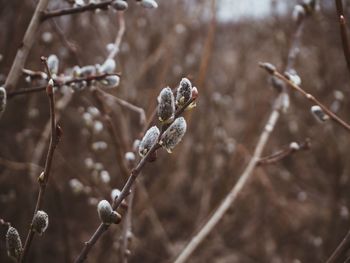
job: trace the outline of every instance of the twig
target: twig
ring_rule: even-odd
[[[126,215],[123,221],[122,233],[120,251],[121,257],[121,261],[122,263],[126,263],[128,262],[128,258],[130,255],[129,245],[129,241],[131,237],[132,230],[132,206],[135,193],[135,187],[133,187],[130,194],[127,199],[128,208],[126,214]]]
[[[114,46],[111,52],[109,53],[108,58],[113,58],[119,53],[120,49],[121,42],[125,32],[125,21],[124,17],[123,12],[118,12],[119,29],[114,43]]]
[[[350,50],[348,37],[347,33],[346,22],[345,18],[344,13],[343,7],[342,0],[335,0],[337,10],[337,14],[339,21],[340,33],[342,41],[342,45],[345,59],[347,64],[347,67],[350,74]]]
[[[26,31],[20,47],[17,52],[9,73],[8,74],[5,84],[5,87],[8,91],[14,89],[17,84],[20,74],[20,72],[24,66],[26,60],[29,52],[34,42],[36,34],[40,25],[40,21],[41,19],[42,13],[47,7],[49,0],[39,0],[32,18],[28,27]]]
[[[97,3],[92,3],[82,6],[75,7],[71,8],[65,8],[51,11],[47,11],[43,12],[42,19],[41,18],[42,21],[46,20],[50,18],[67,15],[71,15],[87,11],[93,11],[97,9],[102,9],[107,10],[109,6],[112,2],[112,0],[109,1],[108,1]]]
[[[130,175],[121,192],[117,198],[113,202],[112,206],[114,210],[118,209],[123,200],[130,194],[130,191],[137,178],[141,171],[147,163],[150,158],[151,158],[155,151],[161,147],[159,143],[155,143],[143,158],[139,162],[136,167],[132,170]],[[108,225],[102,223],[97,229],[90,239],[89,241],[85,242],[85,245],[80,254],[75,261],[75,263],[79,263],[84,262],[88,254],[92,248],[98,240],[102,235],[109,227]],[[175,113],[175,118],[179,117],[183,112],[196,98],[192,98],[181,108]],[[159,141],[162,135],[166,131],[165,127],[160,133],[158,140]]]
[[[268,68],[267,64],[271,66],[271,64],[265,63],[260,63],[259,65],[266,70],[272,75],[275,76],[281,80],[288,84],[289,87],[302,94],[304,97],[320,107],[331,119],[340,125],[348,131],[350,132],[350,125],[343,120],[334,113],[327,107],[323,104],[315,97],[312,94],[308,93],[285,76],[277,71],[275,68]]]
[[[258,163],[260,159],[263,150],[271,133],[273,130],[279,118],[281,109],[281,103],[277,103],[278,107],[274,107],[267,122],[261,135],[258,142],[253,155],[247,166],[237,182],[218,208],[210,218],[195,236],[191,240],[182,251],[175,261],[175,263],[182,263],[187,261],[190,256],[199,245],[215,227],[236,199],[238,195],[248,181],[251,176],[254,169]],[[283,93],[280,93],[276,100],[283,100]]]
[[[310,149],[310,141],[311,140],[307,139],[304,142],[300,143],[292,142],[288,147],[268,156],[260,158],[260,159],[257,164],[257,166],[274,164],[291,155],[297,152],[302,150],[306,150]]]
[[[55,102],[54,98],[53,85],[49,80],[46,91],[49,98],[50,108],[51,130],[51,135],[48,153],[46,158],[45,167],[43,173],[39,176],[38,180],[40,187],[38,196],[31,225],[27,236],[22,254],[19,262],[25,262],[27,254],[28,254],[31,243],[34,237],[34,232],[32,228],[33,221],[36,214],[39,209],[41,209],[43,203],[43,199],[45,192],[50,173],[54,152],[59,141],[62,133],[60,127],[56,124],[55,117]],[[42,61],[45,65],[48,72],[49,77],[51,77],[50,71],[48,70],[47,59],[42,57]]]
[[[59,88],[65,85],[69,85],[75,83],[80,83],[85,81],[88,83],[94,81],[102,80],[108,76],[121,76],[121,74],[119,73],[115,73],[109,74],[105,73],[105,74],[92,75],[90,76],[79,78],[75,78],[70,80],[64,81],[60,81],[60,79],[59,78],[55,80],[55,82],[54,87],[58,87]],[[44,91],[46,90],[46,86],[39,86],[41,87],[29,88],[21,89],[13,91],[8,92],[8,97],[6,98],[10,99],[18,95],[23,95],[23,94],[39,92]]]
[[[346,235],[342,241],[337,247],[330,257],[326,262],[327,263],[335,263],[346,262],[343,260],[345,260],[344,256],[346,256],[346,252],[349,250],[350,246],[350,230]]]

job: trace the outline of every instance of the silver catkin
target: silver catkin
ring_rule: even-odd
[[[33,220],[32,229],[36,232],[41,235],[42,234],[45,232],[48,226],[49,222],[48,214],[45,212],[41,210],[39,210],[35,215]]]
[[[19,260],[20,257],[22,252],[22,244],[21,239],[18,232],[15,228],[10,226],[6,234],[6,243],[8,256],[16,260]]]
[[[158,104],[157,111],[159,119],[162,123],[169,123],[173,121],[175,112],[175,101],[174,96],[172,90],[168,87],[164,88],[163,88],[158,97]]]
[[[7,102],[7,96],[6,89],[4,87],[0,87],[0,119],[1,117],[4,112],[6,108]]]
[[[49,56],[47,60],[47,64],[49,69],[51,73],[51,74],[56,75],[58,74],[59,66],[59,60],[57,56],[53,54]]]
[[[139,155],[143,157],[143,155],[144,157],[147,153],[151,148],[157,141],[158,137],[160,133],[159,129],[155,126],[154,126],[149,129],[148,130],[141,141],[139,145]]]
[[[180,117],[176,119],[164,133],[161,138],[160,143],[169,153],[171,153],[174,147],[180,142],[186,131],[187,127],[186,120],[182,117]]]
[[[98,204],[97,209],[99,217],[103,223],[107,224],[111,224],[111,216],[113,212],[113,210],[110,204],[107,200],[101,200]]]
[[[182,106],[191,99],[192,93],[192,85],[190,81],[186,78],[183,78],[180,82],[179,86],[177,90],[176,100],[176,104],[179,106]]]

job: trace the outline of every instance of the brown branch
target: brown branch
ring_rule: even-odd
[[[60,127],[56,124],[55,117],[55,102],[54,97],[53,86],[51,81],[49,81],[47,87],[46,91],[49,98],[50,108],[51,131],[51,135],[49,147],[45,163],[45,167],[43,172],[38,178],[39,185],[40,187],[33,216],[31,225],[27,236],[22,254],[19,262],[25,262],[31,244],[35,233],[32,228],[33,221],[36,214],[38,210],[42,208],[44,195],[45,195],[46,187],[49,179],[52,163],[54,152],[59,142],[62,133]],[[48,70],[47,59],[42,57],[42,62],[44,63],[48,73],[49,77],[51,77],[50,71]]]
[[[320,107],[332,120],[340,125],[348,131],[350,132],[350,125],[343,120],[334,113],[327,107],[323,104],[315,97],[312,94],[308,93],[299,86],[297,85],[282,74],[278,72],[274,66],[268,63],[260,63],[259,65],[269,73],[274,76],[275,76],[286,83],[294,90],[302,94],[304,97]]]
[[[342,0],[335,0],[337,11],[337,16],[339,20],[340,36],[341,34],[342,44],[343,50],[345,59],[347,64],[347,68],[350,74],[350,50],[348,37],[347,32],[346,21],[345,19],[343,7]]]
[[[49,11],[44,11],[41,20],[44,21],[50,18],[62,16],[67,15],[71,15],[80,13],[88,11],[93,11],[98,9],[107,10],[113,1],[111,0],[107,1],[98,3],[92,3],[82,6],[75,7],[71,8],[66,8]]]
[[[47,7],[49,0],[39,0],[29,25],[25,33],[24,37],[20,46],[17,52],[9,73],[8,74],[5,84],[5,87],[8,91],[14,89],[17,84],[20,74],[20,72],[24,66],[26,60],[29,52],[34,42],[40,23],[42,13]]]
[[[337,247],[330,257],[326,262],[327,263],[332,263],[345,262],[346,258],[345,259],[346,253],[350,248],[350,230],[346,235],[342,241]]]
[[[114,210],[118,209],[123,200],[130,194],[130,191],[142,169],[143,169],[154,153],[157,150],[161,147],[158,142],[151,147],[151,148],[143,158],[142,158],[134,169],[132,169],[131,173],[120,194],[113,202],[112,206]],[[99,226],[95,232],[92,236],[89,241],[85,242],[85,245],[80,254],[75,261],[75,263],[80,263],[85,261],[90,251],[102,235],[110,226],[102,223]],[[192,98],[181,108],[175,113],[175,118],[179,117],[183,112],[196,98]],[[163,127],[157,140],[159,141],[162,135],[167,129]]]
[[[119,53],[120,49],[121,42],[124,35],[126,29],[125,26],[125,21],[124,17],[123,12],[119,12],[117,13],[118,15],[119,28],[114,44],[114,46],[111,52],[109,53],[108,58],[113,58]]]
[[[89,76],[81,78],[76,78],[66,81],[61,81],[57,78],[53,86],[59,88],[65,85],[69,85],[75,83],[80,83],[85,81],[88,83],[94,81],[102,80],[108,76],[121,76],[121,74],[119,73],[106,74],[102,74]],[[25,94],[30,93],[41,92],[46,90],[46,86],[39,86],[41,87],[30,88],[20,89],[15,91],[11,91],[7,93],[7,98],[10,99],[16,96]]]
[[[291,143],[288,147],[268,156],[260,158],[260,159],[257,164],[257,166],[274,164],[284,159],[297,152],[302,150],[306,150],[310,149],[310,141],[311,140],[307,139],[304,142],[300,143],[294,143],[296,142]]]

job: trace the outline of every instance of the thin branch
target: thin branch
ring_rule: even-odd
[[[24,66],[26,60],[29,52],[34,42],[40,23],[42,13],[47,7],[49,0],[39,0],[29,25],[26,31],[20,47],[17,52],[9,73],[8,74],[5,84],[5,87],[8,91],[14,89],[17,84],[20,75],[20,72]]]
[[[67,15],[71,15],[80,13],[88,11],[93,11],[98,9],[107,10],[113,1],[112,0],[98,3],[91,3],[86,5],[70,8],[66,8],[49,11],[44,11],[41,20],[44,21],[50,18],[62,16]]]
[[[272,65],[268,63],[260,63],[259,65],[269,73],[274,76],[275,76],[281,80],[288,84],[289,87],[302,94],[305,98],[309,100],[314,104],[318,105],[332,120],[340,125],[348,131],[350,132],[350,125],[339,117],[323,104],[315,97],[312,94],[308,93],[285,76],[277,71]],[[272,66],[272,68],[269,68],[269,66]]]
[[[261,166],[262,165],[267,165],[274,164],[282,160],[299,151],[306,150],[310,149],[310,141],[311,140],[307,139],[304,142],[300,143],[292,142],[288,147],[268,156],[260,158],[257,165]]]
[[[327,259],[326,263],[331,263],[346,262],[344,261],[345,259],[346,253],[350,248],[350,231],[349,231],[333,253],[332,254],[328,260]]]
[[[108,76],[121,76],[121,74],[119,73],[115,73],[109,74],[105,73],[105,74],[92,75],[90,76],[79,78],[75,78],[70,80],[62,81],[59,78],[55,80],[54,87],[55,87],[59,88],[63,86],[68,85],[75,83],[80,83],[85,81],[88,83],[94,81],[102,80]],[[9,96],[6,98],[10,99],[16,96],[25,94],[30,93],[41,92],[46,90],[46,86],[39,86],[41,87],[29,88],[21,89],[13,91],[8,92],[7,96]]]
[[[51,135],[48,153],[46,158],[45,167],[43,173],[39,176],[38,180],[40,187],[34,212],[31,225],[27,236],[22,254],[19,262],[25,262],[32,241],[35,233],[32,228],[33,221],[36,214],[38,210],[42,208],[43,203],[43,199],[45,194],[47,183],[49,179],[52,163],[54,152],[59,142],[62,133],[60,127],[56,124],[55,117],[55,102],[54,98],[53,85],[49,80],[46,91],[49,98],[50,108],[51,131]],[[47,62],[47,58],[41,58],[46,67],[49,75],[51,77],[50,71],[48,69]]]
[[[142,158],[134,169],[132,169],[131,173],[121,192],[117,198],[113,202],[112,206],[114,210],[118,209],[123,200],[130,194],[130,191],[142,169],[143,169],[154,153],[157,150],[161,147],[159,143],[156,143],[151,148],[143,158]],[[90,239],[89,241],[85,242],[85,245],[80,254],[75,261],[75,263],[80,263],[85,261],[90,251],[102,235],[110,226],[102,223],[97,229]],[[196,98],[192,98],[181,108],[175,113],[175,118],[179,117],[183,112]],[[163,134],[167,128],[163,127],[158,138],[158,142]]]
[[[124,17],[123,12],[118,12],[119,29],[114,43],[114,46],[111,52],[109,53],[108,58],[115,58],[115,56],[119,53],[120,49],[121,42],[124,35],[126,29],[125,25],[125,21]]]
[[[350,49],[348,37],[347,32],[346,21],[345,19],[343,7],[342,0],[335,0],[337,11],[337,16],[339,20],[340,33],[342,41],[342,45],[345,59],[347,64],[347,67],[350,74]]]

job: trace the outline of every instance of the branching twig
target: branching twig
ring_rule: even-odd
[[[347,64],[347,67],[350,74],[350,49],[348,37],[347,33],[346,22],[345,18],[344,13],[343,7],[342,0],[335,0],[337,11],[337,16],[339,20],[340,33],[342,41],[343,50],[345,59]]]
[[[58,77],[55,82],[54,87],[58,87],[58,88],[63,86],[68,85],[75,83],[80,83],[85,81],[88,83],[94,81],[102,80],[108,76],[121,76],[121,74],[119,73],[115,73],[109,74],[105,73],[105,74],[92,75],[90,76],[79,78],[75,78],[70,80],[64,81],[60,81]],[[9,96],[6,98],[10,99],[18,95],[21,95],[29,93],[41,92],[46,90],[46,86],[40,86],[42,87],[29,88],[21,89],[14,91],[8,92],[7,96]]]
[[[310,140],[308,139],[301,143],[292,143],[288,147],[277,152],[271,155],[264,157],[260,158],[257,165],[267,165],[274,164],[291,155],[297,152],[302,150],[306,150],[310,149]]]
[[[155,143],[143,158],[139,162],[136,167],[132,170],[130,175],[121,192],[118,196],[113,202],[112,206],[114,210],[118,209],[123,200],[130,194],[130,191],[136,180],[141,171],[145,166],[156,150],[161,147],[159,143]],[[108,225],[102,223],[97,229],[90,239],[89,241],[85,242],[85,245],[80,254],[75,261],[75,263],[79,263],[84,262],[87,256],[91,249],[102,235],[109,227]],[[177,110],[175,114],[175,118],[179,117],[183,112],[196,98],[192,98],[181,108]],[[159,141],[162,135],[166,130],[166,128],[163,128],[160,133],[158,140]]]
[[[86,5],[70,8],[65,8],[51,11],[47,11],[43,12],[42,19],[42,21],[46,20],[50,18],[67,15],[71,15],[84,12],[87,11],[93,11],[98,9],[102,9],[106,10],[112,2],[111,0],[110,1],[106,1],[98,3],[91,3]]]
[[[35,216],[38,210],[42,208],[43,200],[45,193],[46,188],[50,173],[54,152],[59,141],[62,133],[60,127],[56,125],[55,116],[55,104],[53,88],[51,81],[49,81],[48,85],[46,90],[49,98],[50,108],[51,131],[51,135],[48,153],[46,158],[45,167],[43,173],[39,176],[38,180],[40,187],[39,191],[32,221],[25,243],[23,251],[21,257],[20,262],[24,262],[29,251],[29,249],[35,233],[32,228],[32,224]],[[47,59],[42,57],[42,60],[45,65],[49,76],[51,79],[51,75],[47,65]]]
[[[260,63],[260,66],[266,70],[271,74],[288,84],[288,86],[302,94],[304,97],[320,107],[331,119],[340,125],[348,131],[350,132],[350,125],[343,120],[334,113],[327,107],[323,104],[315,97],[312,94],[308,93],[285,76],[277,71],[275,68],[268,68],[267,64],[268,65],[272,64]]]

